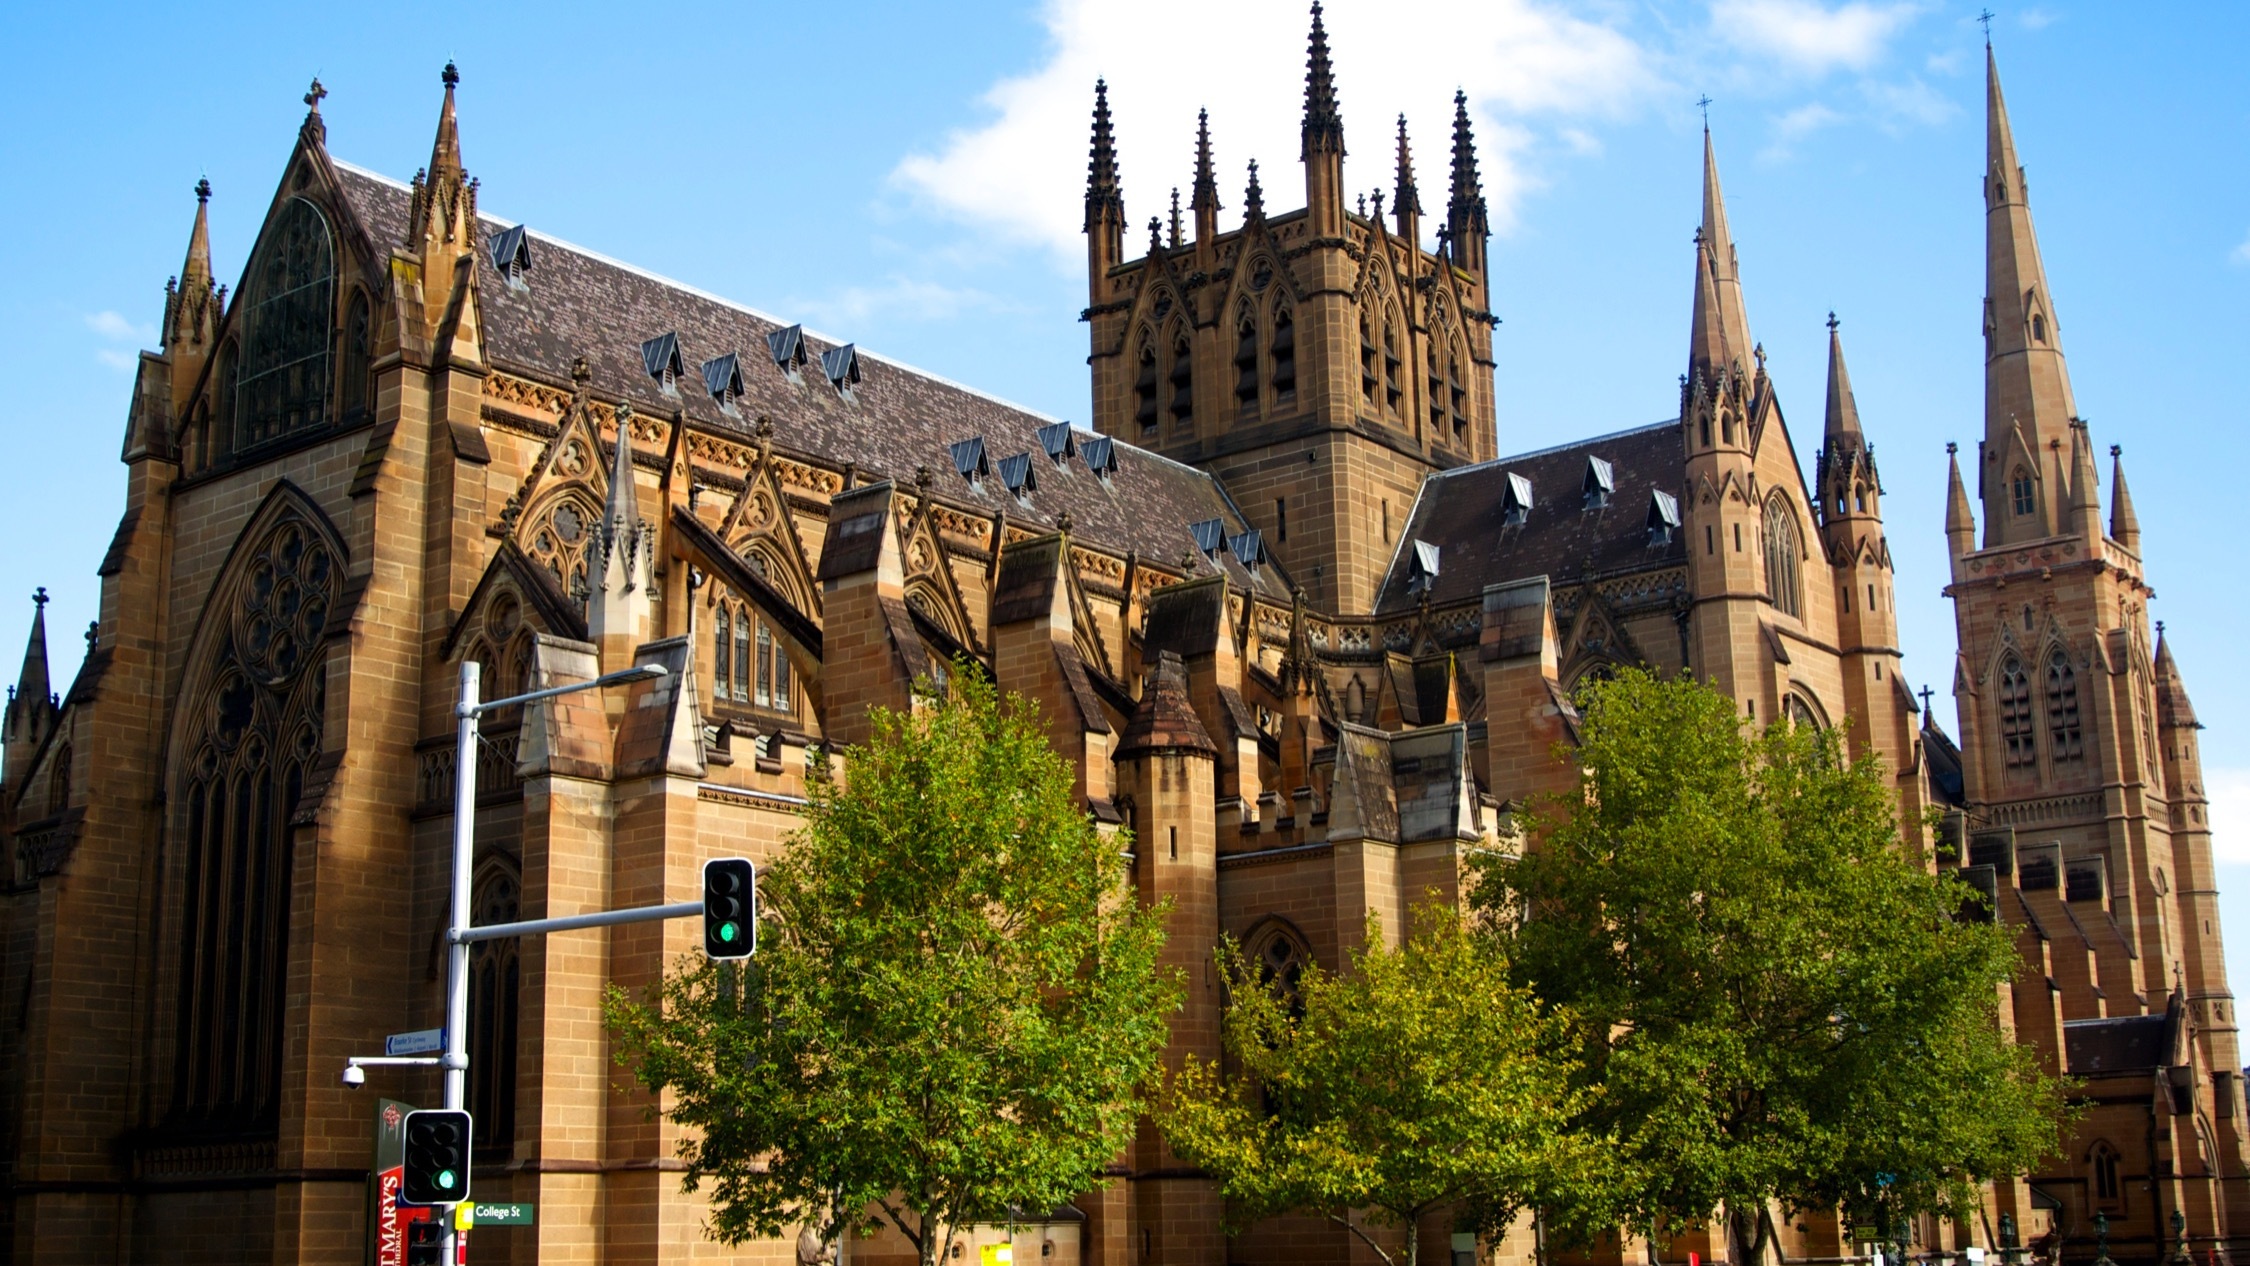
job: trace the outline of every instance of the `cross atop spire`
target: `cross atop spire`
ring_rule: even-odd
[[[323,144],[325,137],[325,123],[321,116],[320,103],[329,94],[316,76],[302,98],[309,111],[301,126],[301,134],[311,145]]]
[[[1983,29],[1984,41],[1988,49],[1991,47],[1991,24],[1996,14],[1988,8],[1980,10],[1977,19]]]
[[[1311,7],[1303,130],[1304,157],[1309,158],[1316,153],[1344,154],[1343,127],[1323,18],[1322,5],[1316,0]]]
[[[1698,97],[1696,104],[1700,111],[1705,132],[1709,132],[1709,122],[1708,107],[1713,101],[1706,93]]]

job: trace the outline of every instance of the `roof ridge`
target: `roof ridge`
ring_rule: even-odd
[[[797,324],[807,336],[839,348],[848,344],[857,347],[859,355],[1050,424],[1065,420],[1032,408],[824,332],[706,290],[553,235],[519,222],[485,212],[480,208],[477,216],[502,228],[523,227],[528,235],[542,242],[772,324],[779,328]],[[340,168],[402,191],[411,191],[412,186],[381,173],[332,156],[330,161]]]

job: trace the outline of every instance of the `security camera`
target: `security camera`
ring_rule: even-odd
[[[346,1088],[355,1089],[362,1088],[367,1080],[365,1070],[361,1067],[354,1064],[346,1067],[341,1078],[342,1083]]]

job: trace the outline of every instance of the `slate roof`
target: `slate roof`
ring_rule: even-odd
[[[2164,1066],[2171,1051],[2173,1017],[2165,1012],[2142,1015],[2066,1022],[2063,1027],[2068,1073],[2077,1076],[2147,1070]]]
[[[1434,605],[1474,599],[1486,586],[1546,574],[1561,583],[1581,576],[1588,561],[1602,574],[1681,564],[1686,559],[1685,533],[1676,529],[1668,546],[1648,545],[1647,520],[1653,491],[1684,498],[1684,462],[1676,419],[1441,473],[1425,481],[1375,605],[1379,613],[1411,608],[1420,598],[1407,585],[1416,540],[1437,546],[1439,569],[1428,593]],[[1608,463],[1615,487],[1602,510],[1583,509],[1581,492],[1591,457]],[[1502,506],[1511,474],[1527,478],[1534,501],[1523,525],[1502,526]]]
[[[760,414],[772,420],[776,448],[837,466],[854,461],[865,480],[888,478],[910,487],[917,466],[930,466],[940,497],[1036,529],[1052,528],[1066,509],[1081,539],[1171,567],[1192,543],[1187,524],[1219,517],[1237,534],[1250,526],[1212,476],[1117,440],[1117,471],[1104,483],[1075,455],[1057,469],[1046,455],[1038,431],[1057,420],[859,349],[859,378],[848,401],[823,377],[821,357],[841,343],[807,331],[801,384],[791,384],[770,354],[767,338],[787,322],[531,230],[532,260],[521,290],[488,275],[481,288],[487,355],[496,367],[552,383],[567,383],[573,356],[588,359],[595,392],[661,418],[681,409],[697,429],[748,436]],[[369,170],[335,161],[345,197],[378,245],[401,244],[410,207],[410,188]],[[1026,505],[990,475],[977,488],[955,473],[948,446],[981,435],[993,464],[1018,453],[1033,453],[1039,482]],[[736,353],[744,388],[735,418],[705,391],[700,365]],[[645,370],[643,343],[675,333],[684,369],[672,397]],[[1223,553],[1219,562],[1235,584],[1286,601],[1290,584],[1271,562],[1254,574]],[[516,226],[510,221],[481,216],[486,237]],[[1081,449],[1092,433],[1076,434]]]

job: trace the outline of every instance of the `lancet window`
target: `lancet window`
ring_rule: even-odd
[[[478,942],[471,948],[469,1001],[470,1107],[475,1128],[474,1148],[487,1160],[512,1156],[515,1134],[521,980],[521,961],[516,938]],[[513,865],[497,856],[483,868],[472,894],[473,927],[507,923],[520,919],[520,881]]]
[[[2021,661],[2011,654],[2001,665],[1998,694],[2000,728],[2005,764],[2011,768],[2030,768],[2036,764],[2035,715],[2033,711],[2030,682]]]
[[[334,247],[327,220],[312,202],[294,197],[279,211],[248,273],[239,321],[244,333],[234,393],[233,449],[246,449],[287,434],[317,427],[328,421],[329,361],[334,305]]]
[[[731,704],[793,715],[795,696],[792,665],[781,641],[752,605],[724,593],[716,600],[712,625],[713,699],[715,704]]]
[[[1765,565],[1768,592],[1776,608],[1792,616],[1801,615],[1800,579],[1799,572],[1800,552],[1798,531],[1793,510],[1784,495],[1777,494],[1767,502],[1764,517]]]
[[[1139,355],[1134,383],[1135,419],[1144,434],[1154,431],[1158,421],[1158,372],[1156,350],[1152,341],[1144,338]]]
[[[2074,669],[2059,651],[2049,658],[2046,673],[2046,702],[2050,757],[2058,763],[2077,761],[2083,757],[2083,738],[2078,690]]]
[[[1168,379],[1171,388],[1169,410],[1175,428],[1184,430],[1192,426],[1194,401],[1192,345],[1184,332],[1175,337]]]
[[[1270,355],[1272,370],[1272,384],[1278,401],[1293,401],[1295,397],[1297,373],[1294,329],[1292,316],[1287,307],[1277,309],[1274,319]]]
[[[320,745],[325,696],[320,640],[343,573],[339,551],[308,517],[289,509],[264,533],[214,607],[219,639],[182,710],[188,724],[177,804],[181,919],[177,943],[178,982],[171,1118],[177,1126],[272,1127],[278,1114],[291,881],[290,822]]]
[[[1258,332],[1254,317],[1246,310],[1239,320],[1234,363],[1237,374],[1235,393],[1240,408],[1247,413],[1256,411],[1260,389],[1259,370]]]

